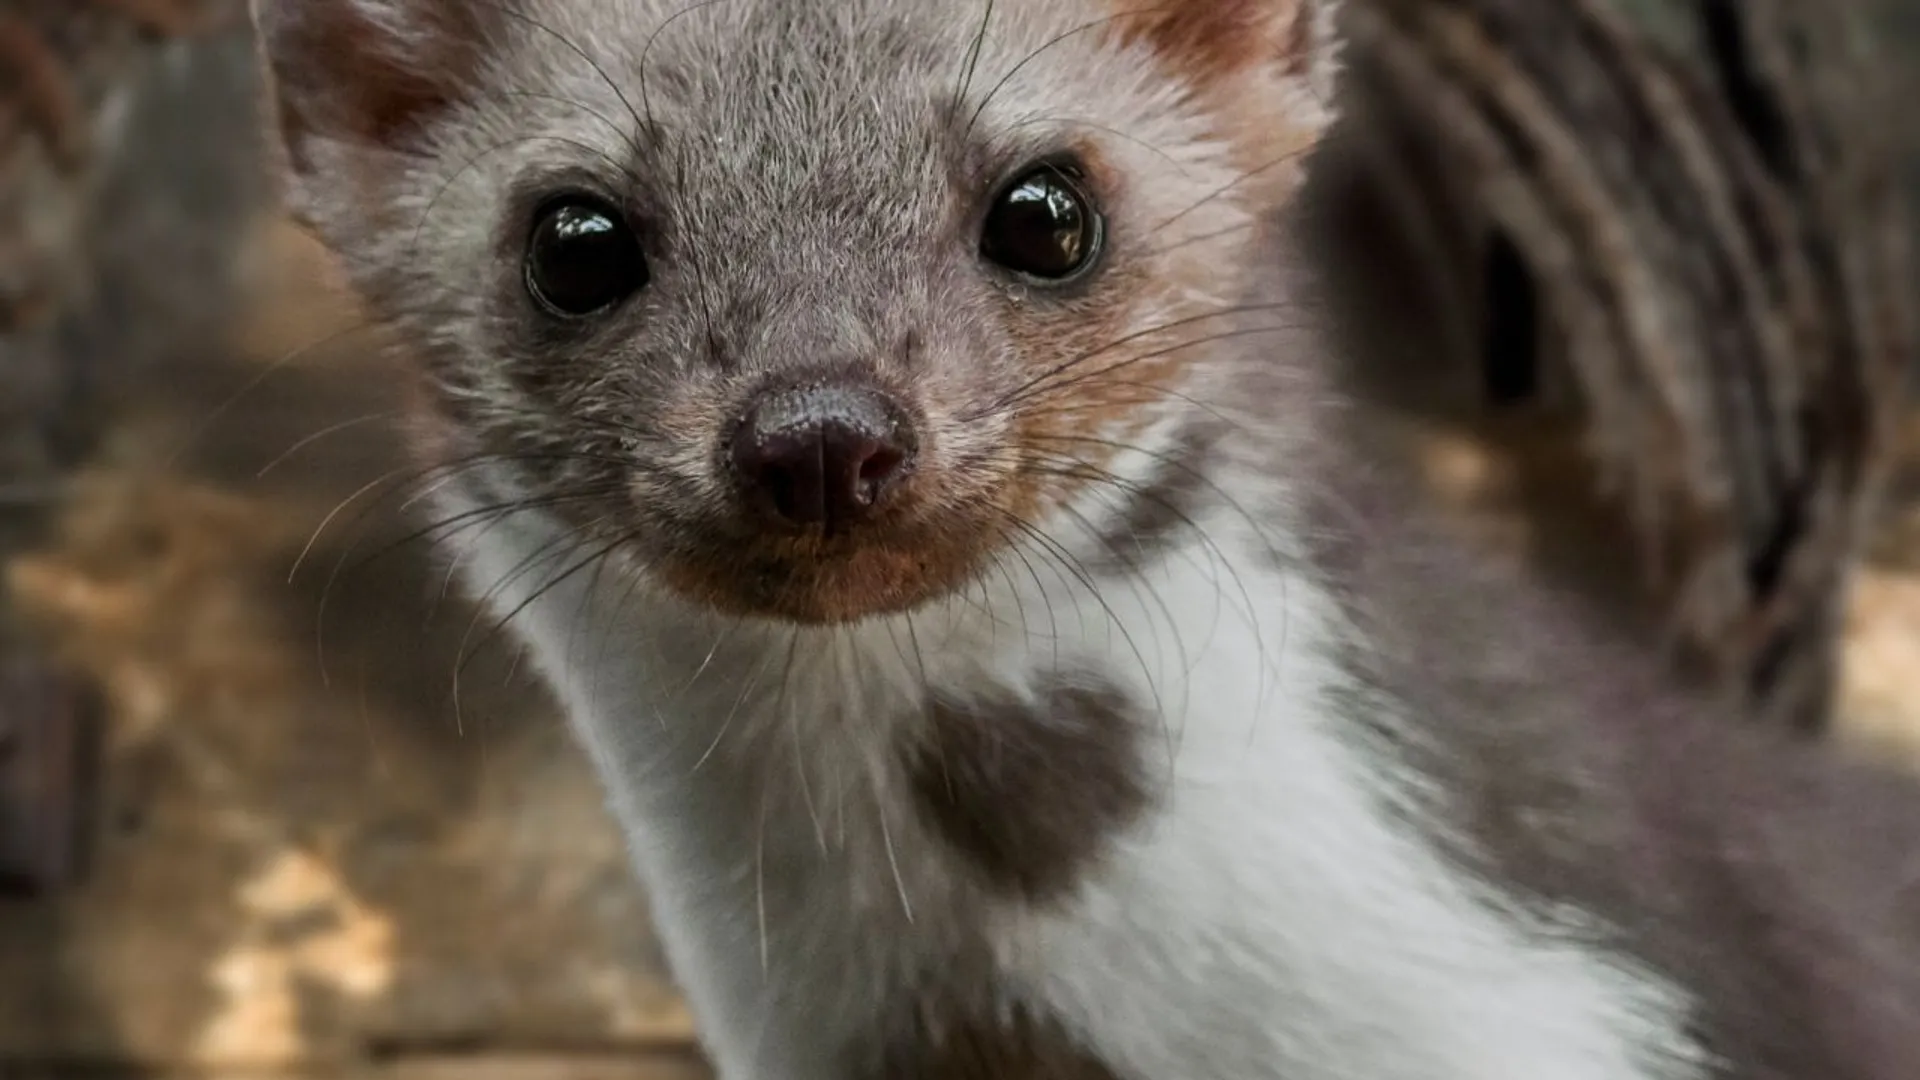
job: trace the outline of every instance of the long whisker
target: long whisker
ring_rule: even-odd
[[[1019,119],[1006,124],[997,130],[1009,133],[1031,126],[1053,124],[1096,131],[1121,141],[1135,145],[1159,158],[1183,176],[1190,176],[1190,169],[1163,149],[1121,129],[1082,118],[1039,115]]]
[[[1176,518],[1187,531],[1200,540],[1218,566],[1232,578],[1246,612],[1251,616],[1257,608],[1249,589],[1226,554],[1203,527],[1176,504],[1141,485],[1084,460],[1063,456],[1051,461],[1029,464],[1024,471],[1034,475],[1051,476],[1083,483],[1112,487],[1134,498],[1143,499]],[[1236,501],[1228,497],[1224,502],[1248,522],[1259,534],[1265,532],[1261,524]],[[1071,505],[1064,505],[1059,509],[1073,516],[1082,516]],[[1210,480],[1195,471],[1194,476],[1218,490]],[[1174,459],[1164,458],[1173,467],[1188,468]]]
[[[1304,147],[1293,149],[1241,174],[1150,229],[1147,234],[1153,235],[1163,232],[1186,217],[1234,191],[1242,185],[1265,174],[1273,169],[1300,159],[1321,149],[1318,143]]]
[[[457,181],[492,155],[532,143],[555,143],[573,148],[603,161],[637,187],[642,184],[642,179],[627,165],[600,148],[578,139],[550,134],[531,134],[508,139],[482,148],[470,156],[441,183],[422,209],[406,250],[408,258],[418,258],[420,240],[432,214]]]
[[[663,20],[648,37],[641,51],[638,67],[642,102],[650,125],[655,123],[647,75],[652,50],[664,32],[676,22],[694,13],[716,5],[723,0],[699,0],[677,11]]]
[[[1206,321],[1238,315],[1290,309],[1295,306],[1292,302],[1278,302],[1229,306],[1165,321],[1131,332],[1076,355],[1038,373],[998,398],[976,413],[963,418],[969,420],[975,420],[1009,406],[1049,380],[1122,347],[1149,337]]]
[[[485,645],[500,635],[513,620],[533,605],[586,569],[597,566],[602,560],[633,542],[634,537],[623,533],[607,541],[565,570],[546,581],[502,616],[486,634],[468,650],[464,636],[460,652],[462,656],[455,669],[453,683],[457,695],[460,676]],[[531,570],[523,559],[523,565],[487,592],[483,607],[491,607],[491,598]],[[588,543],[585,538],[591,531],[583,529],[578,536],[570,538],[574,545],[570,550],[577,551]]]
[[[1119,634],[1138,664],[1155,702],[1156,711],[1164,712],[1164,704],[1144,651],[1134,638],[1125,621],[1111,605],[1090,570],[1068,549],[1040,527],[1011,511],[1002,511],[1002,515],[1016,530],[1036,543],[1040,552],[1072,576],[1084,594],[1092,598],[1107,616],[1108,625]]]
[[[1144,594],[1151,600],[1174,639],[1178,655],[1187,658],[1187,668],[1182,674],[1181,684],[1187,691],[1183,698],[1183,717],[1191,699],[1191,676],[1203,653],[1189,647],[1171,607],[1159,590],[1149,579],[1144,566],[1137,566],[1125,559],[1119,548],[1120,540],[1107,540],[1106,546]],[[1168,766],[1171,770],[1178,761],[1181,738],[1185,730],[1184,722],[1180,726],[1180,733],[1176,735],[1173,715],[1163,710],[1155,710],[1167,748]],[[1100,535],[1090,519],[1070,504],[1059,508],[1070,516],[1090,535]]]
[[[774,649],[762,650],[760,662],[743,684],[734,704],[729,710],[708,746],[691,767],[690,774],[701,771],[724,742],[735,720],[761,678],[765,674],[777,653]],[[800,631],[797,627],[792,631],[796,638]]]
[[[1224,341],[1267,334],[1292,332],[1298,328],[1285,325],[1243,327],[1128,356],[1101,368],[1083,372],[1070,372],[1070,377],[1032,388],[1022,397],[1043,393],[1057,395],[1070,392],[1077,387],[1141,363],[1170,356],[1186,350]],[[1017,397],[1006,403],[1003,408],[1020,404],[1023,398]]]
[[[255,479],[262,479],[303,450],[334,435],[359,428],[371,423],[393,419],[399,415],[396,411],[388,410],[358,417],[329,425],[296,441],[255,473]]]
[[[497,580],[481,597],[456,649],[455,660],[450,680],[451,699],[457,731],[464,734],[464,722],[461,679],[467,665],[480,651],[495,632],[502,630],[520,610],[511,612],[496,623],[494,629],[469,651],[469,643],[481,620],[492,607],[493,598],[539,566],[565,559],[587,545],[580,535],[563,535],[537,547]],[[576,564],[571,570],[577,570],[594,561],[590,557]],[[543,587],[535,592],[526,603],[531,603],[547,590]]]
[[[975,108],[964,133],[970,136],[985,110],[1018,73],[1051,49],[1074,37],[1126,19],[1168,10],[1168,4],[1157,7],[1120,12],[1081,24],[1058,35],[1039,46],[1008,70],[989,90]]]
[[[642,126],[642,119],[618,84],[593,57],[566,35],[519,10],[488,0],[470,0],[470,2],[486,7],[546,35],[585,63],[612,93],[629,115],[637,128]]]
[[[358,334],[381,331],[386,328],[376,320],[362,320],[352,325],[340,328],[306,344],[290,350],[259,370],[241,386],[204,413],[166,457],[163,463],[170,468],[178,466],[181,462],[222,418],[248,396],[278,374],[331,345]]]
[[[972,84],[995,8],[995,0],[987,0],[980,23],[970,43],[964,64],[962,77],[949,105],[946,123],[951,126],[957,115]]]

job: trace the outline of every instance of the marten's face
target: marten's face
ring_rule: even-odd
[[[1262,330],[1286,325],[1286,311],[1247,309],[1238,287],[1264,221],[1295,189],[1302,159],[1325,122],[1325,10],[1312,0],[1178,0],[1158,8],[1115,0],[609,0],[483,5],[456,0],[260,0],[300,205],[338,252],[376,311],[399,326],[426,374],[422,433],[452,467],[485,468],[670,589],[724,611],[820,624],[907,609],[953,593],[1043,534],[1047,521],[1099,513],[1102,487],[1122,482],[1123,459],[1173,446]]]

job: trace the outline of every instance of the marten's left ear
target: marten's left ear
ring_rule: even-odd
[[[1129,47],[1150,49],[1166,73],[1186,83],[1195,106],[1208,112],[1213,133],[1227,142],[1246,174],[1235,190],[1241,197],[1271,203],[1292,197],[1303,180],[1302,163],[1335,122],[1334,89],[1338,68],[1335,13],[1340,0],[1166,0],[1145,8],[1136,0],[1106,0],[1123,7],[1112,24]]]
[[[1197,88],[1208,89],[1249,75],[1276,77],[1317,96],[1330,95],[1337,64],[1334,16],[1338,0],[1174,0],[1145,8],[1134,0],[1112,0],[1121,9],[1115,24],[1124,37],[1149,44],[1173,70],[1187,77]]]

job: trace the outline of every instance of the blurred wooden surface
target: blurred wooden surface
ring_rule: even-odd
[[[331,302],[305,240],[271,226],[250,256],[260,301],[231,348],[129,386],[93,462],[76,478],[46,542],[5,565],[10,600],[44,642],[104,686],[111,718],[101,828],[89,882],[65,899],[0,908],[0,1077],[12,1078],[8,1062],[147,1063],[227,1076],[298,1067],[356,1077],[563,1076],[689,1076],[690,1024],[668,981],[598,787],[546,698],[499,648],[472,661],[454,704],[455,659],[490,627],[454,597],[418,543],[380,552],[403,534],[399,490],[354,494],[399,463],[384,423],[392,380],[345,301]],[[478,1067],[467,1050],[549,1055]]]
[[[1568,537],[1542,569],[1614,608],[1681,668],[1761,721],[1813,735],[1829,728],[1840,665],[1837,648],[1847,578],[1882,477],[1916,342],[1904,191],[1894,178],[1906,135],[1884,121],[1888,73],[1861,4],[1765,0],[1361,0],[1346,6],[1351,32],[1348,126],[1316,169],[1320,245],[1336,305],[1363,308],[1342,344],[1346,370],[1371,382],[1361,394],[1412,401],[1425,413],[1444,395],[1499,438],[1547,436],[1555,468],[1535,471],[1597,497],[1593,512],[1561,519],[1596,527]],[[1562,446],[1588,463],[1573,474],[1558,469]],[[1569,504],[1548,484],[1542,509]]]

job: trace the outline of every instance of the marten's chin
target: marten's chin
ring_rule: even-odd
[[[977,523],[955,523],[944,529],[917,529],[884,536],[853,535],[836,538],[735,538],[686,546],[649,562],[659,583],[690,601],[726,615],[774,620],[809,626],[845,625],[934,605],[968,587],[991,557],[996,539],[991,529]]]

